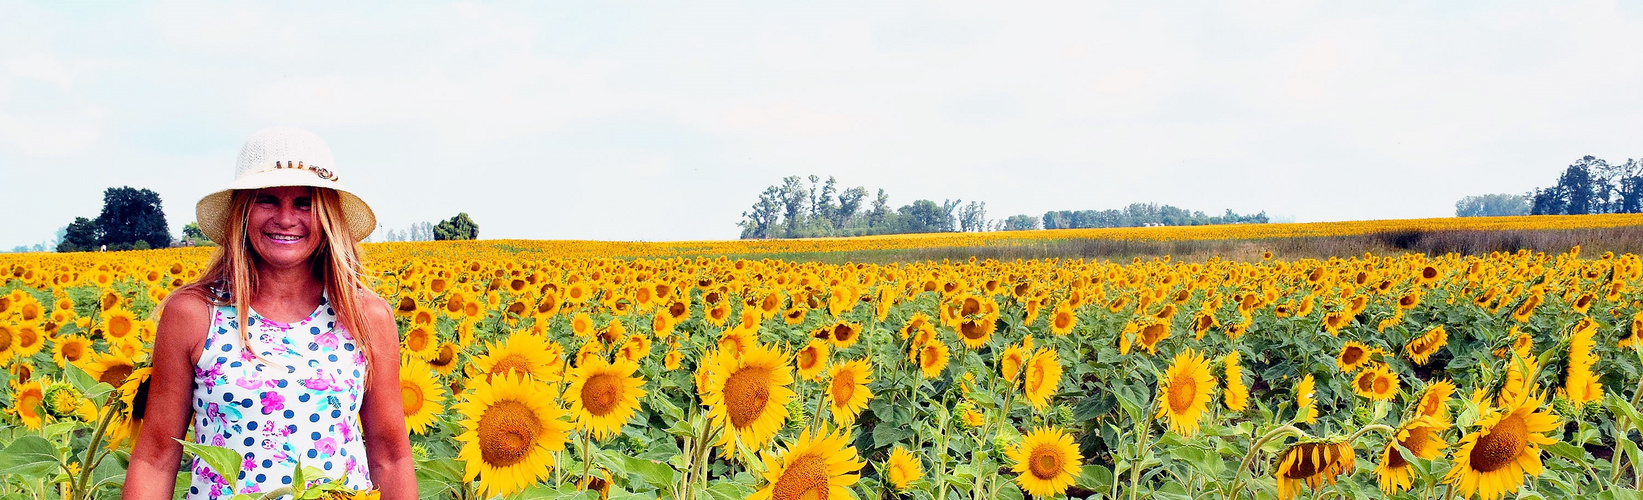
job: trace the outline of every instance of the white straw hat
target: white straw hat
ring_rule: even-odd
[[[257,131],[243,146],[237,162],[234,181],[220,190],[201,198],[196,207],[197,222],[204,236],[219,244],[224,244],[233,191],[288,186],[307,186],[333,189],[338,192],[348,229],[357,242],[372,233],[376,225],[374,214],[368,205],[342,185],[330,148],[319,136],[298,128],[275,127]]]

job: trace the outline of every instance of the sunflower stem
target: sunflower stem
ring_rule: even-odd
[[[1292,423],[1273,429],[1255,441],[1234,473],[1234,479],[1229,490],[1228,499],[1235,500],[1241,495],[1242,481],[1242,473],[1252,465],[1254,458],[1265,445],[1272,440],[1291,435],[1305,436],[1305,433],[1297,428]]]
[[[1393,427],[1382,424],[1371,424],[1363,427],[1348,437],[1346,442],[1350,444],[1355,442],[1359,437],[1369,431],[1374,430],[1389,434],[1390,434],[1396,431]]]
[[[86,490],[94,464],[92,464],[92,455],[100,449],[100,445],[107,428],[119,411],[118,403],[110,403],[107,408],[107,412],[100,420],[87,447],[85,454],[81,461],[82,469],[79,474],[79,478],[74,482],[72,493],[73,498],[78,499],[89,497],[89,493]]]
[[[813,415],[811,416],[810,429],[815,429],[819,427],[821,419],[821,414],[829,395],[829,391],[828,387],[819,387],[817,401]]]
[[[1140,435],[1136,442],[1135,453],[1131,464],[1131,481],[1130,499],[1135,500],[1139,493],[1139,483],[1140,467],[1143,461],[1142,456],[1150,438],[1150,427],[1146,422],[1154,413],[1158,404],[1157,398],[1153,398],[1152,403],[1143,415],[1137,419],[1136,426]]]

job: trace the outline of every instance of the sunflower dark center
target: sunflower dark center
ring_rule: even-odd
[[[1168,396],[1168,402],[1172,411],[1177,414],[1185,413],[1192,404],[1196,396],[1197,390],[1197,381],[1189,374],[1179,374],[1171,380]]]
[[[988,334],[984,325],[981,321],[970,320],[966,320],[961,324],[960,331],[965,338],[972,340],[978,340],[986,337]]]
[[[541,430],[542,423],[531,409],[518,401],[502,400],[491,406],[480,419],[477,432],[481,456],[485,463],[493,467],[507,467],[524,461],[529,455]]]
[[[424,403],[424,394],[420,386],[409,380],[401,381],[401,390],[403,410],[406,415],[411,415],[416,413],[420,410]]]
[[[1475,470],[1489,472],[1502,468],[1516,461],[1527,445],[1527,424],[1521,416],[1509,415],[1496,424],[1489,433],[1478,438],[1470,454],[1470,463]]]
[[[847,371],[843,371],[834,377],[831,383],[831,396],[835,402],[835,405],[842,405],[848,402],[852,399],[856,386],[853,374]]]
[[[615,409],[620,396],[624,388],[620,375],[605,373],[591,376],[584,384],[581,390],[582,406],[593,415],[600,416],[607,415]]]
[[[1324,467],[1314,458],[1321,458],[1322,452],[1317,443],[1304,443],[1293,448],[1289,451],[1298,457],[1283,473],[1284,477],[1291,479],[1304,479],[1317,474]]]
[[[1058,450],[1050,446],[1040,445],[1033,450],[1028,460],[1029,471],[1035,477],[1042,480],[1049,480],[1058,476],[1062,471],[1063,458]]]
[[[763,414],[769,400],[772,381],[770,368],[750,367],[738,370],[726,379],[723,395],[729,419],[735,428],[745,428]]]
[[[524,356],[517,354],[508,354],[496,361],[489,372],[492,375],[505,374],[510,371],[525,375],[532,375],[528,361]]]
[[[427,346],[429,341],[427,333],[425,330],[419,328],[411,330],[407,335],[406,342],[406,347],[413,351],[423,351]]]
[[[132,324],[130,319],[122,316],[114,316],[109,319],[107,332],[111,337],[122,338],[128,335],[132,329]]]
[[[828,498],[829,477],[827,464],[823,457],[813,453],[806,453],[796,458],[786,467],[781,476],[772,486],[771,499],[776,500],[824,500]]]
[[[0,351],[4,351],[10,348],[14,342],[14,338],[12,330],[6,327],[0,327]]]
[[[122,365],[111,366],[99,376],[99,382],[106,383],[117,388],[124,384],[133,371],[134,367],[130,365]]]
[[[1345,365],[1355,365],[1362,360],[1365,353],[1363,349],[1356,346],[1347,346],[1340,357]]]
[[[1069,312],[1060,312],[1055,317],[1055,329],[1065,329],[1071,326],[1073,321],[1073,315]]]

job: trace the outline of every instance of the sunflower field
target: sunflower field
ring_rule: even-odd
[[[902,498],[928,500],[1047,498],[1640,498],[1643,373],[1643,261],[1633,254],[1536,253],[1364,255],[1350,258],[1177,261],[1163,256],[1118,262],[1070,259],[842,264],[684,256],[621,259],[520,251],[516,243],[367,245],[372,285],[395,309],[401,335],[401,388],[424,499],[668,498],[695,499]],[[111,498],[118,495],[131,438],[140,426],[155,305],[199,273],[209,253],[198,249],[91,254],[11,254],[0,259],[0,496],[7,498]],[[190,445],[219,474],[233,478],[239,462],[224,449]]]

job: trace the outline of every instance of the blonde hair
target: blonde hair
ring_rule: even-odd
[[[358,243],[349,232],[337,191],[326,188],[310,188],[311,212],[318,223],[320,244],[310,259],[313,276],[323,283],[337,317],[338,325],[350,332],[366,361],[365,380],[370,378],[372,348],[369,327],[363,313],[365,298],[375,294],[364,284],[365,272]],[[233,305],[240,321],[238,331],[241,344],[254,359],[268,363],[251,347],[246,318],[250,307],[250,300],[259,290],[247,220],[256,190],[235,190],[230,201],[224,240],[214,253],[206,269],[197,280],[180,288],[167,299],[186,293],[197,295],[218,306]],[[163,303],[155,311],[165,309]]]

